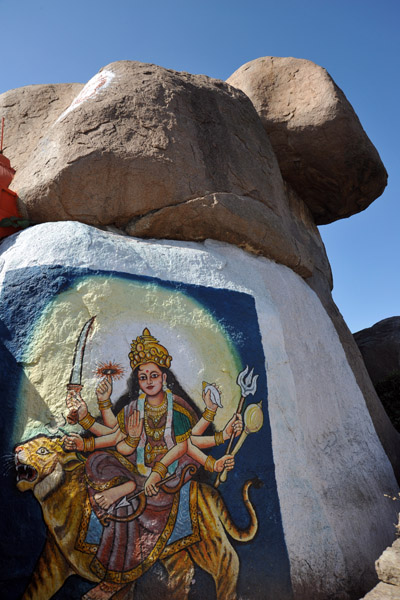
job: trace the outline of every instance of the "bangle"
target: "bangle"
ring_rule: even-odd
[[[139,442],[140,438],[141,437],[133,437],[128,435],[123,441],[129,446],[133,448],[136,448]]]
[[[95,447],[95,438],[91,436],[92,437],[84,438],[83,439],[83,446],[84,444],[83,451],[86,452],[90,452],[94,451]]]
[[[218,446],[224,443],[223,431],[218,431],[220,432],[215,432],[214,437],[215,441],[215,445]]]
[[[110,400],[105,400],[107,401],[98,401],[98,406],[100,410],[105,410],[112,407],[112,404]]]
[[[89,413],[87,413],[87,414],[84,418],[79,421],[79,424],[86,430],[90,429],[95,422],[95,418]]]
[[[214,419],[216,414],[216,411],[213,411],[207,408],[206,408],[203,413],[202,416],[205,420],[209,422],[213,422]]]
[[[152,470],[152,472],[158,473],[161,477],[161,479],[164,479],[168,471],[167,467],[162,463],[160,462],[156,462],[153,467]]]
[[[212,472],[214,472],[214,467],[216,460],[216,459],[211,456],[208,456],[204,465],[204,469],[207,471]]]

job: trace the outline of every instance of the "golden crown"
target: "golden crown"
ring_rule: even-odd
[[[169,354],[168,350],[158,342],[158,340],[151,335],[149,329],[145,328],[142,335],[133,340],[131,344],[131,351],[129,354],[130,363],[132,370],[135,370],[139,365],[150,362],[155,363],[161,367],[169,368],[172,360],[172,358]]]

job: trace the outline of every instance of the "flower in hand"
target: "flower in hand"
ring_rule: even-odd
[[[105,377],[98,385],[96,388],[96,394],[98,401],[103,403],[109,401],[110,398],[112,393],[112,382],[111,378]]]

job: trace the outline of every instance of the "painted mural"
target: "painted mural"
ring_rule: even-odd
[[[277,598],[290,590],[289,569],[278,504],[267,408],[268,401],[265,362],[254,299],[248,294],[123,274],[62,267],[37,267],[9,273],[4,283],[0,316],[2,344],[0,350],[3,399],[3,452],[5,471],[1,501],[4,515],[1,535],[3,571],[1,577],[6,598],[99,600],[133,598],[216,599]]]

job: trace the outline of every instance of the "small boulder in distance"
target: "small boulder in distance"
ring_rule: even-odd
[[[364,329],[354,334],[354,338],[360,350],[371,379],[374,384],[384,379],[396,370],[400,370],[400,316],[394,316],[380,321],[369,328]]]

